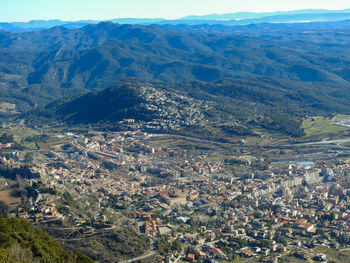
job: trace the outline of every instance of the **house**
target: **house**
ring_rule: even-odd
[[[240,256],[247,257],[253,257],[254,255],[253,251],[252,251],[248,249],[242,249],[237,252]]]
[[[208,232],[207,241],[209,241],[210,242],[215,240],[216,238],[216,236],[214,232],[210,232],[209,234]]]
[[[307,252],[302,251],[298,251],[296,252],[295,252],[294,256],[301,259],[305,260],[309,260],[310,258]]]
[[[301,219],[299,220],[298,220],[294,223],[297,225],[306,224],[307,223],[307,219]]]
[[[263,248],[261,251],[262,254],[266,256],[268,256],[270,254],[271,250],[268,248]]]
[[[172,231],[170,227],[166,226],[162,226],[157,229],[159,229],[159,233],[162,235],[165,235],[171,233],[171,231]]]
[[[221,249],[213,247],[214,248],[210,248],[212,249],[210,250],[213,255],[217,258],[225,260],[227,259],[227,257]]]
[[[298,225],[298,228],[307,231],[305,232],[314,233],[316,232],[316,229],[314,225],[310,223],[306,223]]]
[[[322,254],[319,254],[314,257],[312,259],[316,261],[320,261],[325,262],[327,259],[326,255]]]
[[[129,124],[135,123],[135,119],[124,119],[123,121]]]
[[[43,219],[44,217],[42,213],[36,213],[34,216],[36,222],[37,220],[37,222]]]
[[[22,213],[18,213],[18,217],[21,218],[28,218],[29,217],[28,212],[20,212]]]
[[[278,258],[276,257],[269,257],[271,258],[266,258],[268,259],[264,260],[264,262],[271,263],[277,263],[278,262]]]
[[[187,254],[186,259],[186,261],[193,262],[195,261],[195,255],[193,254]]]
[[[194,252],[198,259],[205,259],[206,258],[206,254],[197,248],[194,248]]]

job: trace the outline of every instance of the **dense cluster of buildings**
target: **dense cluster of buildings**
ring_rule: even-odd
[[[156,238],[160,235],[166,236],[169,243],[179,240],[183,248],[181,253],[169,253],[168,258],[169,263],[181,259],[191,261],[208,259],[213,261],[230,260],[236,257],[253,257],[262,258],[267,262],[277,262],[279,258],[292,251],[298,256],[310,257],[301,253],[302,248],[310,248],[321,245],[337,248],[347,246],[350,241],[350,159],[343,157],[304,164],[271,163],[268,169],[251,174],[231,174],[221,162],[212,162],[200,156],[189,160],[174,149],[156,147],[147,144],[145,140],[151,136],[146,133],[129,131],[94,135],[89,138],[67,134],[71,139],[71,143],[62,146],[62,150],[46,152],[46,161],[38,165],[35,170],[40,173],[47,186],[54,191],[58,189],[68,191],[78,200],[90,194],[95,194],[99,208],[94,215],[95,219],[104,222],[108,221],[109,214],[102,214],[101,209],[108,207],[114,209],[133,220],[141,232]],[[43,199],[32,203],[35,220],[64,217],[64,211],[58,210],[53,200]],[[27,217],[28,213],[23,212],[18,216]],[[81,222],[83,218],[75,218],[75,222]]]
[[[203,102],[189,97],[164,90],[157,89],[151,86],[141,86],[139,89],[140,95],[144,101],[141,105],[143,113],[146,113],[150,116],[154,116],[149,120],[135,122],[133,119],[126,119],[120,122],[122,123],[130,125],[137,129],[148,130],[176,130],[188,126],[197,125],[206,120],[203,113],[213,107],[213,104]]]

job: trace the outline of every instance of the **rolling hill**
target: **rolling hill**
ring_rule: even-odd
[[[59,262],[82,263],[95,262],[88,257],[80,253],[75,254],[64,250],[61,246],[46,233],[42,230],[34,228],[31,224],[22,219],[8,218],[4,218],[0,217],[0,261],[3,262]]]
[[[271,77],[299,85],[313,86],[315,90],[328,86],[348,86],[349,79],[350,48],[347,44],[350,39],[349,21],[329,23],[287,24],[263,24],[233,27],[203,25],[199,26],[181,25],[177,26],[167,25],[163,26],[121,25],[107,22],[76,29],[57,27],[42,31],[18,33],[0,32],[0,103],[3,101],[16,104],[18,109],[23,112],[48,103],[58,98],[91,90],[103,89],[126,77],[133,77],[147,81],[177,82],[184,81],[195,81],[214,82],[224,78],[249,79],[260,77]]]
[[[134,119],[144,129],[176,131],[186,130],[209,136],[209,129],[213,134],[230,135],[245,135],[254,134],[256,129],[265,130],[295,136],[300,136],[304,134],[301,127],[302,119],[307,116],[322,115],[329,115],[333,113],[350,113],[350,107],[348,103],[350,96],[350,90],[344,86],[320,87],[316,93],[313,85],[303,85],[273,78],[260,77],[248,80],[228,79],[212,82],[189,81],[176,83],[154,82],[147,82],[136,79],[127,79],[120,81],[106,89],[91,92],[75,98],[60,100],[26,114],[28,123],[33,124],[55,120],[64,121],[73,124],[105,124],[113,129],[124,119]]]

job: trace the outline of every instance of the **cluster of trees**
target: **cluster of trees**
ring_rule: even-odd
[[[28,152],[28,153],[25,154],[24,159],[25,163],[29,164],[33,162],[33,154]]]
[[[201,220],[197,217],[193,216],[191,216],[190,221],[190,228],[192,229],[196,229],[200,227],[200,226],[204,226],[209,227],[209,226],[214,227],[222,227],[223,224],[222,219],[221,219],[218,217],[210,217],[205,220]]]
[[[0,165],[0,176],[5,178],[7,179],[16,180],[17,176],[25,179],[29,179],[40,178],[40,175],[32,172],[29,168],[28,166],[22,166],[18,168],[9,167],[4,165]]]
[[[242,136],[253,135],[255,134],[253,130],[249,128],[243,126],[237,125],[229,125],[225,124],[227,125],[222,125],[220,128],[224,131],[230,134],[235,135]]]
[[[14,139],[13,134],[3,133],[0,137],[0,143],[4,144],[12,142],[14,142]]]
[[[232,158],[230,159],[225,159],[224,162],[225,164],[230,165],[245,165],[248,163],[242,160]]]
[[[0,137],[0,143],[4,144],[9,143],[14,143],[14,146],[13,144],[12,149],[19,150],[23,150],[25,147],[19,143],[15,141],[15,139],[13,135],[14,134],[8,133],[3,133]]]
[[[83,239],[65,243],[65,248],[75,251],[81,251],[85,253],[91,258],[100,262],[115,262],[122,261],[128,259],[137,257],[145,253],[150,247],[150,241],[146,236],[138,234],[131,226],[125,226],[118,228],[104,231],[101,233],[90,237],[86,237]]]
[[[159,237],[157,241],[157,251],[161,256],[165,257],[170,254],[171,251],[178,253],[176,254],[180,254],[182,250],[182,245],[180,241],[178,240],[177,239],[170,244],[168,240],[169,240],[169,236],[165,235],[160,237]]]
[[[25,142],[39,142],[44,141],[45,143],[45,141],[49,136],[45,134],[41,134],[43,135],[38,135],[30,136],[24,139]]]
[[[45,232],[42,230],[34,228],[33,225],[22,219],[11,218],[0,218],[0,262],[6,262],[10,263],[21,262],[37,262],[56,263],[60,262],[65,263],[88,263],[93,262],[90,258],[80,253],[72,253],[65,250]]]
[[[287,134],[296,137],[300,137],[305,135],[305,132],[301,126],[302,122],[302,120],[300,119],[296,119],[294,116],[282,114],[272,114],[265,118],[263,118],[258,122],[260,123],[262,127],[272,130]]]
[[[64,201],[64,204],[67,205],[71,206],[72,205],[76,202],[75,201],[74,199],[70,193],[66,191],[67,192],[64,192],[62,196]]]
[[[0,201],[0,217],[6,217],[8,213],[10,208],[4,201]]]
[[[302,121],[305,116],[316,115],[328,115],[334,112],[350,113],[350,107],[343,101],[336,103],[332,94],[315,93],[309,94],[310,89],[304,89],[299,85],[290,90],[290,82],[285,80],[272,80],[268,78],[244,80],[227,79],[209,83],[202,82],[158,83],[154,82],[150,83],[134,79],[128,79],[121,81],[106,89],[87,93],[82,96],[70,96],[28,113],[25,117],[32,125],[34,120],[38,122],[62,120],[74,125],[83,124],[94,124],[100,128],[113,130],[117,129],[124,130],[129,128],[117,123],[124,118],[131,118],[148,121],[156,117],[152,112],[143,107],[144,99],[138,88],[143,85],[151,85],[157,89],[171,91],[213,105],[203,111],[209,121],[207,125],[195,127],[185,127],[193,133],[208,136],[214,136],[218,139],[227,134],[241,136],[254,136],[256,130],[263,129],[297,137],[304,136],[305,132],[302,128]],[[37,141],[46,139],[45,135],[26,138],[27,141]],[[323,87],[318,87],[324,92]]]

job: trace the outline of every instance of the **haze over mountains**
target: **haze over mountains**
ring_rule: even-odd
[[[217,24],[234,26],[235,25],[246,25],[254,23],[286,23],[309,22],[321,22],[340,21],[350,19],[350,9],[338,10],[310,9],[304,9],[306,10],[284,11],[259,13],[253,12],[242,12],[221,14],[197,15],[193,15],[173,20],[161,18],[120,18],[104,20],[91,20],[69,21],[62,21],[58,19],[52,20],[34,20],[27,22],[0,22],[0,29],[14,32],[33,31],[46,29],[57,26],[63,26],[67,28],[79,28],[91,24],[95,24],[104,21],[108,21],[121,24],[141,24],[145,25],[156,24],[171,24],[175,25],[182,24],[190,24],[194,25],[205,24]]]
[[[39,31],[17,32],[0,31],[0,101],[15,104],[18,111],[23,113],[29,110],[46,105],[66,96],[65,103],[86,92],[105,89],[126,78],[132,78],[144,81],[142,85],[156,85],[156,90],[167,89],[176,94],[181,94],[189,98],[218,105],[229,103],[231,108],[219,109],[214,115],[224,119],[228,118],[227,113],[240,125],[249,126],[252,119],[260,118],[259,125],[264,125],[267,116],[271,117],[275,107],[298,124],[304,116],[316,114],[350,113],[350,109],[347,102],[350,97],[350,48],[348,44],[350,40],[350,19],[346,21],[307,23],[262,23],[234,26],[201,24],[195,25],[186,24],[176,25],[123,25],[110,22],[91,24],[78,28],[70,28],[59,26]],[[126,115],[110,112],[105,116],[91,120],[83,118],[81,114],[90,114],[85,108],[82,112],[65,110],[68,116],[81,116],[75,119],[91,122],[118,120]],[[70,105],[57,107],[62,101],[53,108],[47,108],[49,115],[55,114],[60,120],[62,113],[59,109],[72,109],[73,101]],[[338,15],[346,12],[313,11],[315,15]],[[310,14],[306,11],[275,14],[285,16]],[[250,110],[252,104],[261,109],[262,119]],[[91,101],[101,101],[101,93],[91,95]],[[190,17],[191,21],[214,18],[212,17]],[[287,132],[293,134],[302,134],[294,127]],[[217,15],[214,19],[227,19],[222,15]],[[245,16],[252,20],[252,14],[248,13]],[[280,118],[275,116],[270,124]],[[274,16],[265,14],[268,19]],[[132,81],[136,87],[141,85]],[[77,100],[78,104],[85,99]]]
[[[93,262],[242,262],[299,262],[302,258],[309,262],[349,262],[350,130],[350,9],[337,11],[319,10],[303,10],[286,12],[214,14],[202,16],[188,16],[177,20],[125,18],[108,21],[64,21],[60,20],[0,23],[0,262],[88,263]],[[73,3],[86,12],[88,3]],[[58,7],[69,5],[57,0]],[[105,6],[118,5],[116,0]],[[17,4],[13,4],[17,16]]]
[[[11,33],[4,31],[0,33],[0,84],[3,96],[17,102],[21,109],[44,104],[55,98],[80,91],[105,88],[126,77],[134,77],[148,81],[158,80],[168,82],[174,82],[187,80],[216,81],[225,78],[253,78],[257,76],[268,76],[293,81],[332,83],[332,86],[348,85],[349,77],[349,50],[350,30],[347,29],[350,21],[328,23],[326,27],[323,23],[293,24],[269,24],[234,27],[214,26],[162,26],[122,25],[106,22],[95,25],[89,25],[79,29],[68,29],[60,26],[37,32]]]

